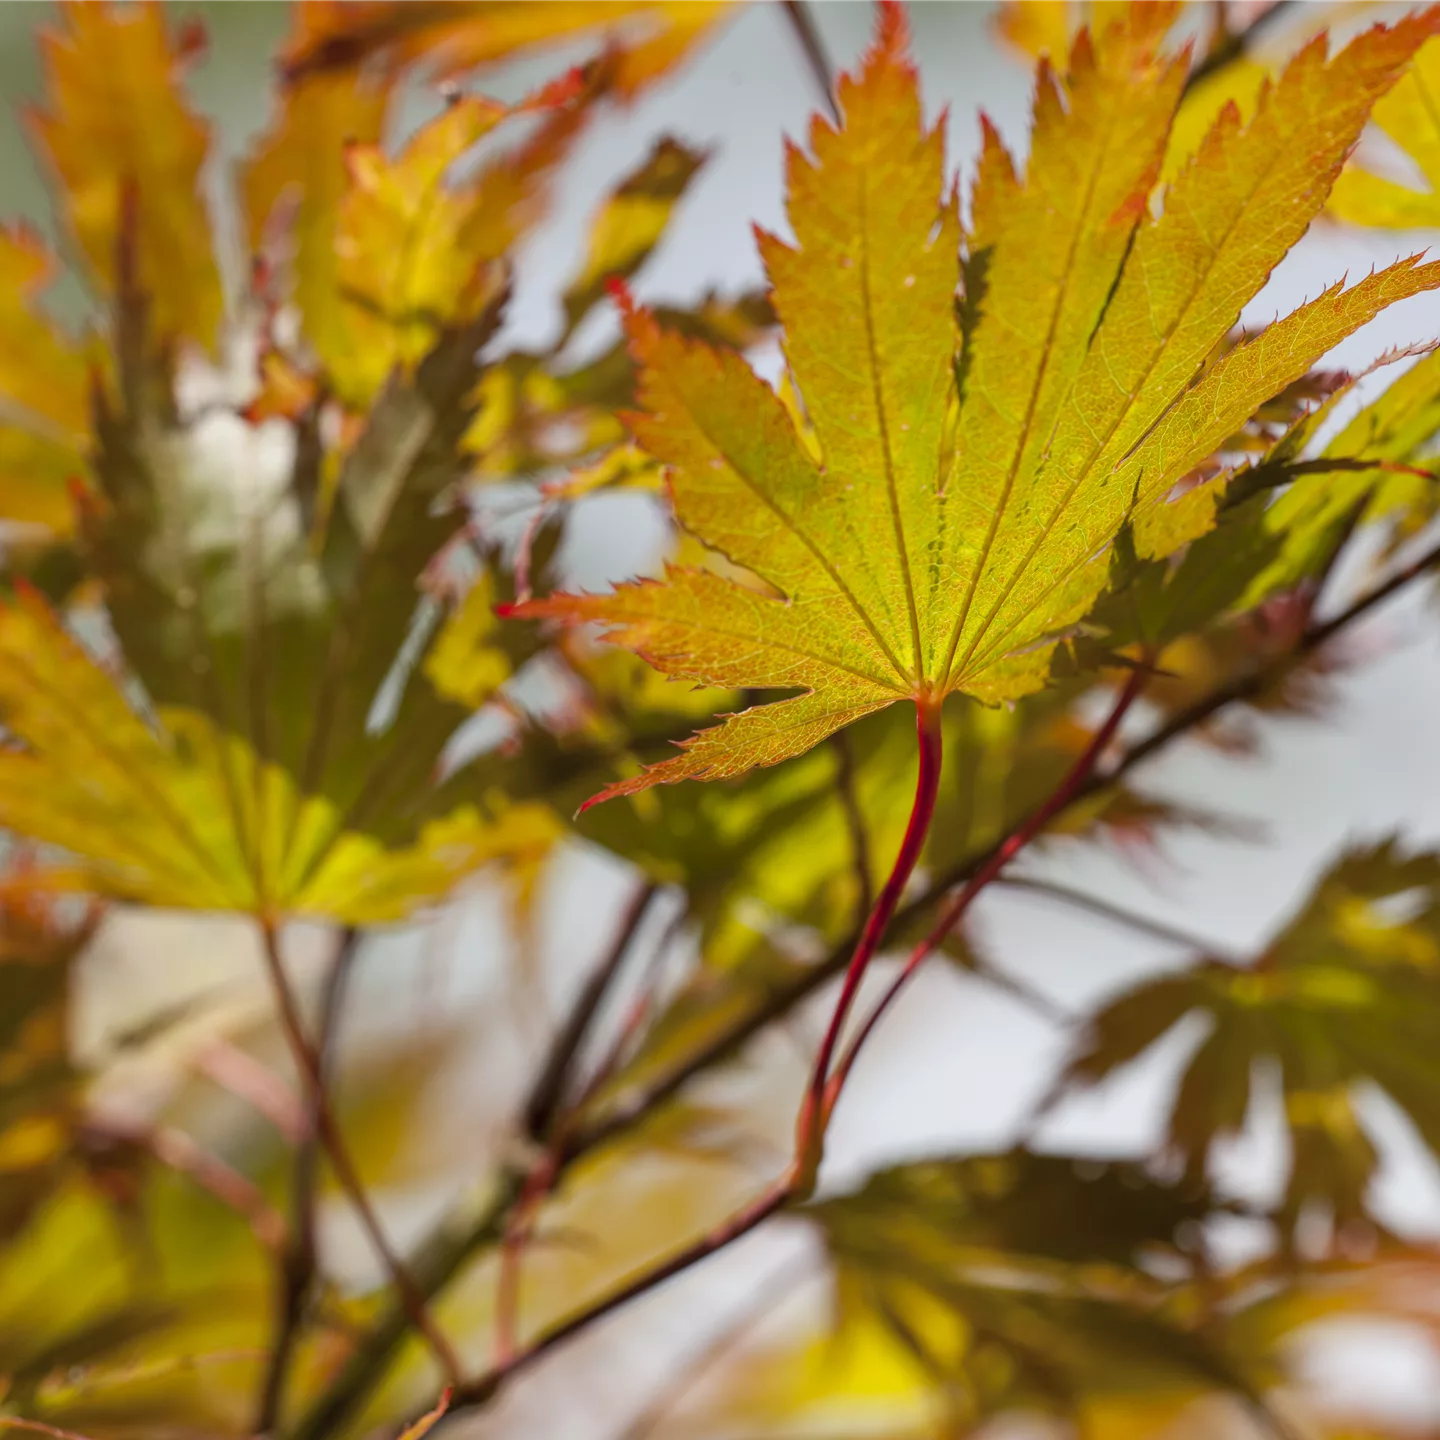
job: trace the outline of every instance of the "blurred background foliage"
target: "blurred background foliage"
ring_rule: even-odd
[[[0,897],[0,1424],[94,1437],[395,1434],[433,1405],[452,1364],[469,1377],[555,1327],[737,1207],[783,1162],[818,1010],[906,824],[913,760],[908,717],[887,711],[799,760],[722,787],[672,786],[574,817],[579,802],[746,697],[667,684],[632,656],[496,618],[498,602],[654,567],[666,554],[726,566],[671,526],[656,470],[624,440],[632,371],[604,298],[609,276],[632,277],[667,323],[780,371],[771,314],[740,227],[752,212],[737,166],[778,194],[780,134],[819,102],[807,64],[859,49],[869,7],[630,3],[311,4],[0,8],[9,224],[0,236],[0,481],[7,597],[0,609],[0,821],[11,835]],[[893,1050],[870,1052],[816,1200],[585,1336],[478,1407],[417,1422],[459,1435],[814,1437],[1417,1437],[1440,1428],[1434,1154],[1440,1146],[1440,865],[1433,832],[1352,836],[1245,925],[1236,894],[1210,882],[1180,905],[1173,856],[1254,846],[1244,799],[1262,743],[1375,683],[1373,609],[1431,587],[1440,365],[1415,351],[1368,375],[1382,342],[1290,387],[1200,475],[1239,471],[1219,527],[1175,565],[1118,560],[1111,593],[1043,693],[1006,710],[952,709],[938,820],[893,941],[922,934],[942,897],[1051,792],[1088,744],[1111,698],[1093,658],[1137,639],[1159,649],[1159,673],[1113,759],[947,950],[944,1050],[976,1054],[981,1077],[962,1095],[925,1062],[924,1015],[895,1015]],[[1347,256],[1422,248],[1439,177],[1433,41],[1389,98],[1311,241]],[[1110,8],[1102,3],[916,7],[929,102],[973,109],[951,78],[993,86],[1022,146],[1027,74]],[[1382,8],[1217,4],[1178,14],[1197,60],[1169,174],[1228,100],[1253,114],[1263,82],[1322,22],[1353,30]],[[1124,1071],[1152,1092],[1146,1133],[1071,1144],[1051,1121]],[[1039,961],[1004,943],[1004,904],[1052,915]],[[1172,748],[1214,756],[1231,786],[1163,783]],[[986,1041],[989,1003],[1045,1037],[1043,1054]],[[909,1139],[916,1092],[886,1086],[895,1066],[920,1073],[938,1143]],[[1384,741],[1350,733],[1344,779],[1364,788]],[[1385,1199],[1399,1151],[1422,1200],[1398,1219]],[[1263,1151],[1260,1184],[1232,1162],[1246,1135]],[[1125,967],[1086,964],[1130,945],[1146,959]]]

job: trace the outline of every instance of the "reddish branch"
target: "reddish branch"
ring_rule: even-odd
[[[891,922],[927,838],[936,803],[943,758],[940,704],[917,704],[917,740],[919,757],[915,797],[909,821],[892,870],[877,898],[851,958],[831,1017],[815,1058],[810,1080],[797,1123],[796,1159],[812,1178],[818,1165],[827,1115],[825,1096],[831,1061],[866,971]]]
[[[505,1225],[498,1265],[496,1301],[496,1363],[505,1364],[516,1351],[520,1280],[524,1251],[532,1233],[535,1214],[551,1188],[560,1169],[567,1121],[574,1108],[565,1106],[565,1092],[572,1082],[579,1056],[603,1002],[620,971],[637,934],[660,889],[651,881],[638,886],[622,913],[610,945],[579,992],[537,1076],[524,1107],[525,1132],[532,1140],[546,1142],[546,1149],[531,1166]]]
[[[390,1244],[367,1195],[331,1107],[321,1057],[306,1035],[295,994],[284,968],[275,923],[267,918],[260,922],[262,949],[276,998],[280,1024],[304,1085],[307,1108],[313,1119],[316,1134],[340,1184],[357,1213],[371,1243],[385,1267],[411,1325],[427,1341],[448,1380],[458,1380],[461,1367],[453,1349],[428,1313],[425,1297]]]
[[[832,66],[810,10],[803,0],[782,0],[782,10],[794,33],[832,121],[837,125],[842,123],[835,94]]]
[[[1126,750],[1110,770],[1089,773],[1074,789],[1068,804],[1078,804],[1110,786],[1172,742],[1199,729],[1221,709],[1260,697],[1293,667],[1386,600],[1440,565],[1440,545],[1434,546],[1327,621],[1309,626],[1285,652],[1214,689]],[[647,1090],[567,1138],[561,1157],[561,1173],[576,1160],[628,1132],[697,1076],[730,1055],[828,981],[851,955],[848,949],[812,968],[688,1057]],[[464,1387],[457,1399],[471,1405],[488,1400],[506,1379],[574,1334],[717,1249],[724,1231],[703,1238],[673,1259],[547,1331],[507,1365]],[[319,1440],[338,1426],[383,1375],[385,1361],[407,1332],[406,1315],[396,1310],[383,1317],[328,1392],[302,1420],[296,1440]],[[425,1254],[424,1276],[427,1293],[436,1294],[471,1256],[502,1237],[504,1224],[524,1185],[525,1174],[511,1171],[501,1176],[494,1199],[459,1240],[437,1244]],[[901,922],[924,913],[941,896],[975,876],[1002,848],[997,845],[961,861],[896,913]],[[786,1203],[774,1186],[755,1203],[763,1211],[757,1220],[753,1206],[737,1218],[746,1233]]]
[[[1010,834],[949,905],[869,1017],[832,1074],[831,1061],[868,965],[882,942],[922,850],[934,812],[942,761],[940,705],[917,707],[918,762],[916,792],[910,819],[895,862],[851,957],[837,1002],[818,1052],[797,1128],[795,1156],[786,1171],[749,1204],[682,1250],[656,1264],[600,1300],[550,1328],[523,1351],[508,1350],[489,1373],[455,1390],[453,1409],[487,1402],[506,1382],[560,1343],[744,1237],[780,1210],[811,1193],[827,1120],[854,1060],[879,1019],[917,966],[937,947],[983,888],[1074,799],[1115,735],[1124,716],[1142,688],[1148,669],[1133,670],[1114,707],[1079,759],[1049,798]]]
[[[1148,666],[1134,668],[1107,717],[1066,776],[1046,800],[1006,837],[943,910],[928,935],[916,945],[906,962],[865,1021],[827,1083],[823,1101],[827,1121],[859,1053],[879,1021],[924,962],[939,947],[964,916],[975,899],[1028,844],[1074,801],[1114,738],[1125,715],[1139,696],[1149,672]]]
[[[300,1334],[306,1305],[317,1271],[316,1214],[320,1097],[329,1093],[340,1013],[358,945],[359,933],[352,927],[344,931],[328,973],[322,997],[315,1049],[320,1084],[308,1088],[305,1124],[296,1146],[292,1180],[292,1220],[289,1242],[281,1263],[275,1334],[260,1398],[255,1429],[261,1435],[271,1432],[280,1417],[291,1356]]]

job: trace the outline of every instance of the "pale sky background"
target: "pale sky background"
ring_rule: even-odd
[[[1434,614],[1416,596],[1382,610],[1354,636],[1370,658],[1340,683],[1340,700],[1323,720],[1258,721],[1266,755],[1247,763],[1184,747],[1142,773],[1142,781],[1182,800],[1231,813],[1263,836],[1257,844],[1179,834],[1143,869],[1104,849],[1059,844],[1024,868],[1083,886],[1243,951],[1258,942],[1297,905],[1312,877],[1346,845],[1398,833],[1414,845],[1440,843],[1440,655]],[[628,112],[602,117],[570,166],[553,215],[524,256],[511,325],[517,336],[544,339],[559,323],[554,296],[579,255],[587,218],[609,186],[667,132],[715,152],[637,288],[643,299],[688,300],[710,285],[737,289],[761,278],[750,223],[782,229],[781,137],[800,137],[817,97],[778,5],[746,8],[696,60]],[[1002,995],[939,966],[919,980],[869,1049],[831,1132],[831,1183],[902,1158],[1003,1145],[1054,1069],[1063,1038]],[[585,1347],[602,1365],[543,1370],[477,1432],[593,1440],[598,1415],[632,1406],[648,1372],[661,1373],[707,1299],[741,1294],[783,1241],[762,1240],[639,1307]],[[989,954],[1069,1007],[1081,1008],[1178,957],[1105,924],[1029,896],[992,891],[976,910]],[[968,178],[982,106],[1017,149],[1024,150],[1029,83],[1026,67],[991,39],[988,4],[926,3],[912,10],[928,108],[949,107],[951,147]],[[252,971],[254,957],[237,931],[149,919],[114,925],[103,940],[94,971],[119,976],[132,1009]],[[225,149],[233,156],[264,122],[266,56],[286,20],[279,5],[201,6],[213,43],[193,87],[202,107],[219,118]],[[1143,1152],[1156,1136],[1176,1067],[1195,1033],[1095,1094],[1066,1104],[1042,1132],[1041,1145],[1119,1155]],[[1430,241],[1428,236],[1359,234],[1317,225],[1252,308],[1256,321],[1286,310],[1348,271],[1351,277]],[[545,916],[546,989],[558,1011],[567,977],[587,964],[616,896],[613,865],[579,858]],[[1389,1406],[1396,1416],[1440,1424],[1440,1370],[1399,1344],[1326,1352],[1328,1382]],[[1440,1175],[1395,1109],[1377,1099],[1372,1121],[1386,1156],[1380,1206],[1395,1226],[1440,1235]],[[650,561],[659,532],[641,497],[616,496],[591,505],[574,565],[588,585],[629,574]],[[484,995],[496,971],[495,908],[482,897],[427,941],[453,950],[449,973],[457,995]],[[471,1130],[484,1149],[502,1143],[505,1095],[518,1091],[516,1032],[468,1059],[463,1072],[488,1102]],[[1398,304],[1333,358],[1358,365],[1397,342],[1440,337],[1440,295]],[[41,5],[0,6],[0,90],[8,100],[34,96],[38,84],[30,35]],[[1259,1115],[1227,1164],[1227,1177],[1247,1194],[1274,1188],[1282,1161],[1274,1115]],[[377,944],[366,965],[356,1024],[363,1029],[383,998],[413,989],[414,938]],[[0,119],[0,173],[6,174],[6,212],[39,213],[41,196],[13,114]],[[844,66],[862,49],[872,21],[868,4],[822,3],[812,6],[832,58]],[[518,65],[488,88],[512,96],[558,63]],[[395,1227],[417,1225],[441,1197],[391,1199]],[[782,1069],[793,1064],[780,1040],[766,1051]]]

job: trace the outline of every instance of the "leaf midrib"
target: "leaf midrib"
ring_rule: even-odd
[[[988,530],[947,643],[941,688],[947,691],[956,651],[981,579],[987,569],[1002,519],[1007,510],[1032,431],[1039,399],[1054,358],[1054,339],[1071,290],[1082,239],[1090,223],[1092,206],[1119,119],[1119,110],[1114,110],[1103,141],[1089,175],[1080,217],[1073,233],[1062,271],[1060,287],[1047,329],[1040,363],[1013,451],[1001,497],[992,514]],[[971,657],[976,639],[961,665]]]
[[[1054,511],[1050,524],[1042,529],[1024,559],[996,599],[960,665],[969,666],[996,617],[1025,574],[1056,523],[1063,515],[1122,425],[1134,409],[1146,384],[1166,353],[1169,344],[1205,288],[1223,250],[1248,211],[1250,201],[1263,186],[1279,162],[1284,148],[1277,144],[1258,179],[1246,192],[1243,201],[1235,206],[1234,217],[1211,248],[1210,257],[1180,311],[1142,373],[1114,421]],[[1188,386],[1166,404],[1147,433],[1152,433],[1188,392]],[[1036,600],[1036,607],[1044,603],[1059,585],[1069,580],[1075,572],[1073,568],[1060,580],[1051,583]],[[1070,403],[1083,366],[1056,416],[1055,428]],[[991,661],[1003,638],[980,655],[981,664]],[[1046,460],[1054,438],[1054,428],[1046,444]],[[1132,246],[1125,269],[1133,262],[1135,252]]]
[[[872,620],[837,570],[818,545],[806,532],[795,517],[789,515],[741,465],[715,437],[696,411],[691,409],[696,428],[710,446],[725,462],[746,487],[796,536],[817,561],[868,631],[903,685],[908,684],[910,678]],[[796,453],[814,472],[814,467],[795,438],[792,423],[791,436]]]
[[[894,457],[886,413],[884,389],[874,324],[868,221],[868,167],[862,167],[859,173],[859,198],[861,249],[860,260],[861,295],[873,401],[875,406],[884,465],[888,505],[893,525],[903,589],[906,598],[912,645],[913,672],[909,677],[918,691],[922,683],[923,659],[917,602],[912,579],[902,517],[900,510]]]

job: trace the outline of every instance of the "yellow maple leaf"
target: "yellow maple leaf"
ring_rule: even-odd
[[[39,525],[61,534],[70,531],[74,515],[66,483],[86,472],[86,434],[88,418],[88,377],[84,348],[69,341],[35,306],[35,296],[52,278],[55,263],[36,234],[23,226],[0,227],[0,512],[8,522]]]
[[[1413,160],[1427,187],[1424,191],[1377,173],[1358,160],[1349,166],[1337,182],[1329,203],[1330,214],[1355,224],[1384,228],[1433,227],[1440,224],[1440,40],[1433,40],[1420,49],[1404,76],[1374,107],[1373,119],[1380,129]]]
[[[599,32],[607,42],[607,63],[615,89],[629,97],[679,63],[730,8],[733,0],[615,0],[600,6],[589,0],[553,0],[540,6],[529,0],[450,0],[439,4],[413,0],[312,4],[302,8],[298,30],[287,49],[286,64],[292,76],[354,66],[376,56],[394,65],[423,60],[438,78],[449,78],[539,47]]]
[[[311,75],[284,90],[274,123],[243,166],[240,179],[252,253],[262,253],[269,228],[282,222],[293,248],[294,294],[306,336],[318,354],[330,357],[347,350],[350,343],[347,308],[341,294],[336,237],[341,207],[347,193],[346,147],[353,144],[374,145],[380,140],[390,97],[389,87],[364,76],[343,73]]]
[[[627,330],[640,369],[635,439],[669,469],[676,513],[685,528],[780,591],[775,600],[704,570],[670,568],[662,582],[629,584],[606,596],[555,596],[516,607],[514,614],[600,624],[667,673],[721,686],[801,689],[799,696],[748,710],[687,743],[681,755],[604,791],[611,796],[682,778],[724,778],[798,754],[862,715],[904,699],[929,714],[956,691],[994,704],[1043,686],[1056,642],[1087,614],[1105,584],[1114,537],[1131,523],[1141,554],[1164,555],[1211,525],[1217,487],[1198,487],[1170,505],[1171,490],[1260,406],[1391,301],[1440,285],[1440,267],[1406,259],[1346,290],[1338,286],[1216,359],[1222,339],[1318,210],[1371,108],[1437,23],[1433,12],[1369,31],[1328,61],[1323,37],[1300,52],[1246,126],[1228,105],[1154,213],[1150,206],[1187,64],[1160,51],[1173,8],[1136,5],[1094,39],[1082,31],[1063,79],[1042,59],[1029,160],[1023,178],[987,124],[963,265],[964,302],[956,316],[960,228],[939,129],[925,129],[903,16],[889,7],[858,74],[839,83],[844,126],[814,121],[809,154],[789,153],[789,216],[797,245],[760,235],[797,400],[812,434],[798,435],[791,409],[735,356],[680,338],[631,306]]]
[[[34,134],[59,183],[66,220],[102,292],[116,290],[121,252],[128,252],[134,267],[134,283],[148,296],[153,327],[162,337],[186,337],[208,347],[214,342],[224,307],[206,208],[199,186],[209,144],[209,127],[191,111],[179,84],[192,46],[169,34],[163,8],[155,2],[128,6],[71,3],[62,8],[60,27],[41,39],[48,80],[48,108],[32,115]]]
[[[393,922],[445,897],[458,881],[492,860],[520,864],[548,849],[560,832],[552,812],[541,804],[501,805],[487,818],[471,805],[423,825],[415,842],[390,851],[369,835],[347,830],[336,806],[322,797],[301,795],[283,767],[262,761],[249,745],[194,711],[166,707],[151,724],[133,709],[111,676],[67,634],[41,597],[23,590],[15,602],[0,608],[0,714],[17,745],[0,753],[0,826],[78,856],[75,870],[48,872],[50,882],[167,907],[245,912],[262,916],[303,915],[365,925]]]

